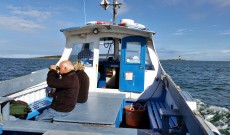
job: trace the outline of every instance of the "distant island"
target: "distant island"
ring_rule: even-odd
[[[160,61],[188,61],[186,60],[181,58],[181,56],[177,57],[179,58],[173,59],[165,59]]]
[[[181,59],[162,59],[159,61],[187,61],[189,60]]]
[[[34,57],[37,59],[60,59],[61,57],[61,55],[56,55],[58,56],[46,56],[38,57]]]
[[[35,57],[35,59],[60,59],[61,57],[61,55],[57,55],[55,56],[47,56]],[[189,61],[184,59],[179,58],[175,58],[177,59],[160,59],[160,61]]]

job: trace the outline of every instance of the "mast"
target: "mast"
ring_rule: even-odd
[[[116,17],[117,13],[116,8],[116,0],[113,0],[113,25],[116,25]]]
[[[107,1],[109,0],[102,0],[101,4],[100,5],[106,10],[110,5],[113,6],[113,25],[116,25],[116,18],[117,12],[117,8],[120,8],[121,4],[122,3],[119,3],[115,0],[113,0],[113,4],[111,4]]]

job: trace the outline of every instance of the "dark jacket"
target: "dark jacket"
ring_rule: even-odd
[[[64,74],[62,74],[62,78],[60,79],[59,80],[59,76],[55,70],[50,70],[48,73],[47,78],[47,82],[48,86],[53,87],[51,88],[56,88],[56,90],[54,94],[52,103],[51,104],[51,108],[57,111],[62,112],[69,112],[73,110],[77,102],[78,92],[79,94],[79,81],[78,77],[75,72],[76,71],[72,71],[68,73]]]
[[[76,72],[76,73],[79,79],[80,86],[77,102],[79,103],[83,103],[87,101],[88,99],[89,84],[90,82],[89,83],[89,79],[88,75],[83,71],[85,70],[79,70],[77,71]]]

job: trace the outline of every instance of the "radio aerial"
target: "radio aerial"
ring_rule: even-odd
[[[116,25],[116,17],[117,13],[116,9],[119,8],[120,8],[121,4],[122,3],[119,3],[115,0],[113,0],[113,4],[110,4],[108,0],[102,0],[100,5],[106,10],[106,8],[107,10],[110,5],[113,6],[113,25]]]

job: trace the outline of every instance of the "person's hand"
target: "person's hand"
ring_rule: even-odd
[[[50,65],[49,67],[50,71],[51,69],[56,70],[57,69],[57,65]]]

